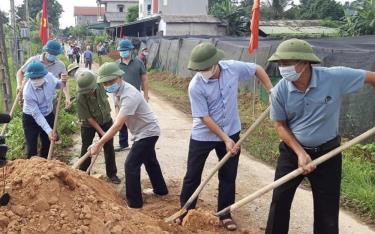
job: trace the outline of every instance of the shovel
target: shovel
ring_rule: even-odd
[[[76,161],[72,166],[73,169],[77,169],[86,159],[90,157],[90,151],[87,151],[86,154],[85,154]]]
[[[60,105],[63,91],[61,90],[59,94],[57,103],[56,107],[56,111],[53,126],[53,130],[52,130],[55,135],[57,128],[58,117],[60,109]],[[55,141],[51,141],[49,150],[47,160],[51,160],[54,148]]]
[[[12,118],[16,109],[17,104],[19,99],[19,95],[16,95],[16,99],[14,101],[10,111],[9,116]],[[3,127],[0,135],[4,135],[7,127],[8,125],[8,123],[5,123]]]
[[[201,183],[192,195],[180,210],[171,216],[165,219],[166,222],[170,222],[175,220],[186,214],[188,212],[188,208],[199,195],[201,191],[202,191],[204,187],[218,170],[232,157],[231,152],[227,152],[225,156],[220,161],[209,173],[208,177],[202,182]],[[255,129],[268,115],[270,110],[270,105],[256,120],[245,133],[239,140],[236,144],[235,147],[241,145],[242,143]]]
[[[90,174],[90,172],[95,162],[98,157],[98,155],[95,155],[91,160],[91,162],[89,166],[86,171],[87,174]]]
[[[237,209],[261,196],[269,191],[274,189],[291,180],[302,174],[305,171],[301,167],[297,169],[282,177],[270,184],[249,195],[248,196],[216,213],[216,216],[222,216],[231,212]],[[318,158],[309,163],[317,166],[332,158],[346,149],[370,137],[375,134],[375,126],[373,128],[365,132],[342,145],[338,147]]]

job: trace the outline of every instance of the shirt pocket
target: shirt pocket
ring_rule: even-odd
[[[338,111],[339,105],[338,98],[327,95],[327,96],[316,98],[311,98],[307,99],[308,101],[308,109],[310,113],[318,114],[320,118],[324,118],[324,119],[332,115],[337,111]]]

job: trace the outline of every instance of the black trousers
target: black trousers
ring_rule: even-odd
[[[115,153],[113,143],[113,139],[112,139],[105,143],[103,147],[104,149],[104,154],[106,169],[106,173],[109,178],[116,175],[117,174],[117,170],[115,158]],[[82,156],[86,153],[88,148],[92,143],[95,136],[97,132],[95,128],[91,127],[82,126],[81,129],[81,140],[82,138],[81,156]],[[91,157],[90,157],[84,161],[80,166],[80,170],[86,171],[89,166],[91,163]],[[102,131],[107,131],[112,125],[112,119],[111,121],[99,126],[104,130]]]
[[[187,171],[184,178],[180,199],[181,207],[185,204],[194,192],[201,182],[201,178],[206,159],[211,151],[215,149],[218,159],[220,160],[226,155],[226,147],[224,142],[198,141],[190,139],[187,167]],[[223,209],[235,202],[235,184],[237,173],[238,163],[240,152],[228,160],[219,171],[218,175],[219,181],[218,207],[218,211]],[[239,138],[239,133],[230,136],[236,143]],[[195,200],[188,209],[194,209],[196,205],[197,200]],[[226,216],[220,217],[222,219],[230,217],[230,213]]]
[[[44,158],[47,158],[50,145],[50,141],[47,134],[44,131],[36,122],[32,116],[27,114],[23,113],[22,120],[24,132],[26,140],[26,153],[28,160],[32,156],[37,156],[37,155]],[[46,121],[47,121],[51,128],[53,127],[54,117],[54,115],[52,111],[49,115],[45,116]],[[38,153],[38,139],[40,136],[41,144],[41,148],[39,154]]]
[[[125,162],[125,166],[126,190],[126,197],[128,202],[128,206],[132,208],[141,208],[143,205],[143,199],[142,199],[140,175],[142,163],[144,165],[147,172],[149,176],[153,189],[153,193],[160,195],[164,195],[168,194],[168,190],[164,179],[162,173],[159,163],[156,157],[155,145],[159,137],[155,136],[142,139],[134,142]]]
[[[306,176],[310,182],[312,190],[314,207],[314,234],[338,234],[339,198],[340,200],[341,168],[342,160],[341,153],[322,164],[318,166],[316,170]],[[290,210],[293,199],[297,188],[305,176],[301,175],[274,190],[267,224],[266,233],[283,234],[288,232],[289,228]],[[277,165],[275,175],[276,180],[294,170],[298,167],[298,158],[292,149],[282,142],[279,146],[280,154]],[[340,140],[337,140],[337,144],[320,152],[305,150],[313,160],[321,156],[340,145]]]
[[[92,60],[89,60],[85,59],[85,68],[89,68],[87,69],[91,70],[92,64]]]
[[[120,128],[119,135],[119,143],[120,147],[121,147],[125,148],[129,146],[128,141],[128,129],[125,123],[121,129]]]

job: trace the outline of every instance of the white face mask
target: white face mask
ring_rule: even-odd
[[[216,70],[216,66],[218,65],[214,65],[210,70],[206,71],[200,71],[200,72],[204,79],[208,80],[212,78],[215,74]]]
[[[36,79],[30,79],[30,81],[33,87],[36,88],[40,87],[45,83],[45,79],[43,78],[38,78]]]
[[[279,65],[279,70],[282,77],[287,80],[291,82],[297,81],[300,77],[302,72],[298,73],[295,69],[295,65],[293,65],[291,66],[280,67]]]

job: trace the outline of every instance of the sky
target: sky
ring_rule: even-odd
[[[64,12],[63,12],[61,17],[60,20],[60,28],[66,28],[64,27],[74,26],[74,21],[75,23],[73,12],[74,14],[74,6],[96,6],[96,0],[57,0],[63,7]],[[10,6],[10,1],[8,0],[0,0],[0,10],[7,12],[9,12]],[[14,0],[16,6],[22,4],[24,0]],[[344,3],[348,0],[335,0],[342,3]],[[299,2],[300,1],[296,0],[295,3]],[[350,2],[354,1],[353,0],[349,0],[349,1]]]

